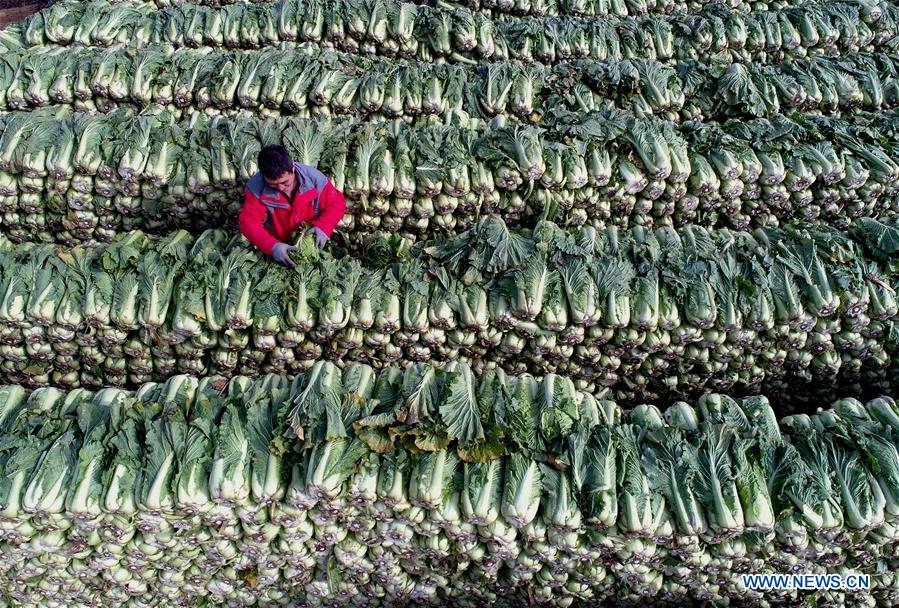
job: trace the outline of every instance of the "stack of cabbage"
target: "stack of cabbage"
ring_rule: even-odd
[[[491,62],[476,66],[461,64],[432,64],[367,57],[318,49],[286,50],[278,48],[239,52],[151,45],[138,50],[119,44],[106,48],[33,47],[5,54],[0,75],[0,108],[24,110],[56,104],[71,104],[77,109],[107,111],[115,107],[169,106],[185,115],[197,110],[214,115],[244,110],[270,115],[326,116],[346,113],[366,116],[368,120],[456,114],[464,118],[508,114],[525,119],[557,107],[580,110],[609,106],[684,121],[744,115],[763,116],[800,110],[836,113],[860,109],[876,112],[899,104],[898,55],[866,52],[843,57],[818,56],[768,65],[734,64],[727,68],[688,61],[673,67],[655,59],[589,60],[566,61],[549,66],[518,61]]]
[[[581,58],[606,59],[646,58],[669,62],[696,60],[706,62],[755,61],[769,63],[781,60],[891,48],[899,25],[899,11],[893,4],[869,0],[839,0],[825,3],[803,2],[796,6],[747,13],[715,1],[690,14],[634,16],[598,19],[576,17],[496,19],[465,9],[438,8],[397,0],[362,3],[352,0],[282,0],[273,4],[238,4],[219,8],[185,3],[156,11],[144,3],[92,1],[66,2],[35,15],[6,33],[0,41],[7,48],[44,45],[104,46],[121,42],[139,47],[152,43],[166,43],[176,46],[243,49],[309,43],[350,52],[431,61],[466,62],[514,59],[547,63]]]
[[[652,597],[676,605],[733,596],[752,606],[798,602],[796,591],[769,597],[743,589],[739,573],[788,571],[826,574],[871,573],[872,591],[822,593],[816,605],[888,606],[899,600],[895,582],[899,541],[899,409],[891,399],[841,400],[820,414],[777,420],[764,397],[739,400],[714,394],[661,411],[649,405],[627,410],[577,390],[563,377],[512,377],[490,372],[476,381],[466,366],[393,368],[377,375],[367,366],[319,364],[292,382],[280,377],[193,380],[182,376],[134,392],[39,389],[26,398],[20,386],[2,389],[0,421],[7,430],[0,448],[0,527],[3,537],[0,566],[11,600],[28,606],[196,606],[199,598],[226,606],[403,605],[483,605],[645,605]]]
[[[508,372],[563,373],[587,386],[612,386],[618,398],[645,399],[710,390],[754,389],[771,380],[816,381],[821,387],[890,380],[892,356],[899,347],[896,268],[889,260],[899,248],[899,227],[871,220],[853,225],[852,239],[834,230],[767,229],[751,233],[701,229],[565,230],[544,222],[533,231],[511,230],[501,221],[490,217],[459,237],[406,250],[387,239],[371,239],[364,251],[367,266],[352,257],[335,258],[311,248],[293,270],[282,268],[239,237],[211,229],[195,240],[183,230],[161,239],[130,232],[109,245],[62,250],[50,245],[5,245],[0,264],[0,372],[6,381],[33,386],[120,386],[162,379],[176,372],[200,375],[300,372],[319,359],[367,362],[378,367],[394,362],[467,361],[479,372],[501,366]]]
[[[566,225],[686,225],[768,226],[792,220],[825,221],[841,227],[854,218],[894,214],[899,167],[891,154],[897,144],[899,8],[872,0],[850,0],[753,10],[702,2],[693,13],[656,14],[674,8],[609,4],[557,7],[564,16],[512,18],[397,1],[282,0],[274,4],[241,3],[222,7],[185,3],[159,10],[147,2],[60,2],[0,35],[0,107],[9,111],[0,115],[0,212],[5,233],[17,240],[46,240],[72,245],[133,229],[162,233],[177,227],[194,231],[221,225],[235,214],[243,181],[256,171],[255,157],[260,145],[282,140],[299,160],[321,167],[350,198],[351,211],[341,228],[353,235],[384,229],[418,239],[467,229],[475,216],[499,212],[508,220],[531,224],[542,217]],[[496,11],[535,12],[534,7],[496,7]],[[597,20],[576,14],[621,15]]]
[[[270,3],[222,0],[60,0],[0,35],[0,608],[556,605],[899,606],[899,408],[888,395],[899,395],[899,5],[885,0],[763,2],[691,0],[285,0]],[[283,142],[298,161],[319,167],[347,197],[348,212],[325,251],[299,236],[292,269],[277,265],[237,234],[234,221],[261,146]],[[871,590],[816,593],[746,590],[741,573],[870,574]]]
[[[353,118],[317,119],[191,116],[177,121],[167,110],[136,115],[122,108],[106,115],[55,109],[0,114],[0,209],[4,228],[11,238],[62,242],[71,245],[90,240],[110,241],[116,233],[137,228],[160,234],[177,227],[195,231],[236,218],[244,182],[256,172],[256,156],[262,144],[283,140],[297,160],[320,167],[348,197],[350,210],[340,228],[352,241],[376,230],[399,232],[414,240],[466,230],[479,215],[498,213],[508,220],[529,223],[544,218],[575,226],[724,225],[739,229],[776,225],[790,220],[825,221],[842,228],[856,217],[896,216],[899,166],[891,150],[899,146],[899,112],[859,113],[848,119],[805,114],[800,122],[776,113],[769,118],[711,123],[690,121],[682,124],[613,110],[574,113],[557,106],[539,126],[512,122],[500,116],[489,121],[453,119],[441,124],[362,122]]]

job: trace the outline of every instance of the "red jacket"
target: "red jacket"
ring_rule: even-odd
[[[295,171],[298,182],[295,195],[292,201],[279,191],[267,185],[260,172],[249,180],[244,190],[244,202],[239,217],[240,230],[252,243],[266,254],[271,255],[275,243],[289,241],[301,223],[309,222],[323,231],[329,238],[344,215],[346,208],[344,197],[320,170],[295,162]]]

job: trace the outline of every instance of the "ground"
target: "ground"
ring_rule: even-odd
[[[0,0],[0,27],[4,27],[7,25],[21,20],[40,9],[46,3],[42,1],[26,0]]]

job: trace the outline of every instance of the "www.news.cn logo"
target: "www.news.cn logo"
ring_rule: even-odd
[[[832,574],[817,575],[813,574],[772,574],[766,575],[757,574],[753,575],[742,575],[742,582],[745,589],[750,590],[828,590],[839,591],[870,590],[870,577],[866,575],[860,575],[850,574],[846,575]]]

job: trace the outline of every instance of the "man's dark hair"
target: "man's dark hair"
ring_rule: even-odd
[[[268,179],[275,179],[281,176],[285,173],[293,170],[293,162],[290,155],[285,147],[281,145],[276,144],[263,147],[259,153],[258,158],[258,167],[263,176]]]

